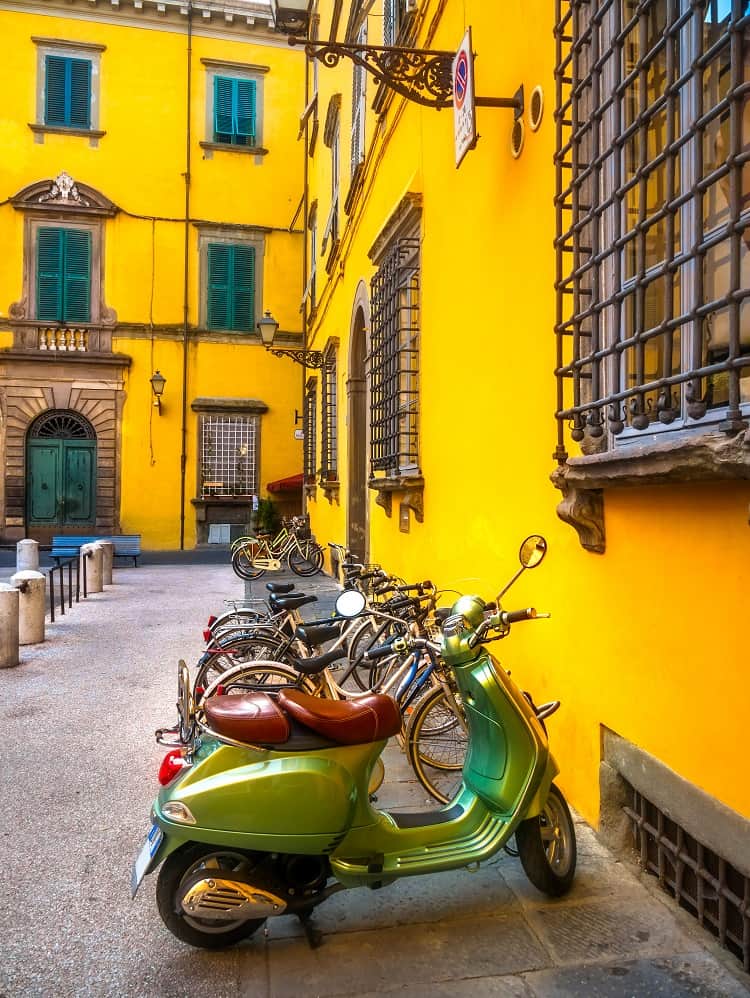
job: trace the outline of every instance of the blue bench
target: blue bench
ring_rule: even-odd
[[[64,559],[78,556],[81,547],[86,544],[94,543],[98,541],[111,541],[114,546],[114,557],[132,558],[135,566],[137,566],[137,560],[141,553],[141,535],[86,536],[76,535],[57,535],[52,537],[52,549],[49,555],[58,563]]]

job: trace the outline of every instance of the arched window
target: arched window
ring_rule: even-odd
[[[74,412],[63,410],[53,410],[44,414],[35,421],[29,432],[29,438],[34,439],[96,439],[96,435],[91,425],[85,418]]]

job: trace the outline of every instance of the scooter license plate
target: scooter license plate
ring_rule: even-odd
[[[149,830],[145,841],[133,865],[131,873],[131,897],[134,898],[141,882],[146,874],[153,859],[163,839],[163,830],[154,822]]]

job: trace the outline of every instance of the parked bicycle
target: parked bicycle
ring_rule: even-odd
[[[322,570],[324,555],[323,548],[313,540],[303,518],[294,518],[285,522],[275,537],[244,537],[237,540],[232,547],[231,563],[234,571],[241,579],[254,580],[264,575],[266,571],[279,571],[284,560],[295,574],[302,577],[315,575]]]

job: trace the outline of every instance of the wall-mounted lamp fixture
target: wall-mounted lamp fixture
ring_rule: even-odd
[[[166,382],[166,378],[157,369],[149,380],[152,388],[153,398],[153,405],[160,413],[161,405],[161,398],[163,394]]]
[[[290,358],[306,367],[319,369],[323,367],[323,355],[322,351],[302,349],[298,350],[290,349],[273,349],[272,346],[279,324],[267,309],[264,315],[256,324],[264,347],[276,356]]]
[[[276,30],[294,34],[301,33],[306,34],[309,22],[309,0],[273,0],[274,21]]]

